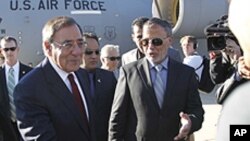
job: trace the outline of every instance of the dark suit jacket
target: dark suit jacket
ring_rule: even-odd
[[[231,94],[233,90],[240,85],[242,85],[244,83],[249,81],[249,80],[242,78],[241,80],[237,81],[235,78],[235,74],[236,76],[235,72],[233,75],[226,80],[225,81],[216,91],[216,95],[217,103],[219,104],[223,104],[225,100],[230,94],[230,92]]]
[[[95,110],[95,122],[96,128],[95,126],[96,131],[96,135],[97,141],[107,141],[108,137],[108,125],[111,109],[112,104],[115,90],[116,86],[116,79],[114,76],[113,72],[108,71],[103,69],[97,68],[95,72],[95,76],[94,80],[95,84],[95,94],[93,98],[93,102]]]
[[[186,113],[195,115],[195,117],[191,117],[192,124],[191,133],[201,128],[204,112],[198,90],[198,82],[195,76],[194,69],[175,61],[170,58],[168,66],[168,77],[165,95],[161,110],[158,105],[150,75],[148,62],[145,58],[127,65],[121,68],[121,73],[117,85],[111,113],[109,129],[109,141],[121,141],[124,139],[130,141],[134,140],[143,141],[173,141],[174,137],[179,134],[180,120],[179,113],[182,111]],[[133,131],[137,139],[131,138]]]
[[[218,84],[223,83],[235,72],[235,66],[231,64],[230,59],[230,57],[224,54],[220,55],[222,56],[218,56],[212,59],[210,59],[210,74],[211,80],[212,80],[214,84]]]
[[[5,140],[11,139],[9,140],[15,140],[14,138],[18,137],[17,136],[16,132],[15,134],[16,129],[14,129],[11,123],[10,114],[10,108],[8,92],[6,80],[5,70],[5,66],[1,66],[0,69],[0,83],[1,87],[0,88],[0,127],[3,131],[4,133],[3,137],[4,135]],[[32,68],[21,63],[20,62],[19,75],[19,80],[31,70]]]
[[[20,123],[18,127],[22,135],[25,139],[32,138],[35,140],[44,141],[56,141],[54,140],[63,141],[94,141],[93,129],[92,120],[92,113],[91,101],[89,95],[89,90],[86,86],[88,75],[84,70],[80,70],[75,73],[78,79],[84,93],[87,103],[88,107],[89,119],[89,125],[90,131],[85,127],[79,111],[75,102],[72,94],[58,74],[51,65],[47,58],[43,62],[22,79],[16,87],[14,94],[17,116],[17,118]]]

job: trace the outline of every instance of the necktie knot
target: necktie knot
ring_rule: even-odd
[[[156,65],[155,68],[157,72],[160,72],[162,70],[163,66],[160,64],[158,65]]]
[[[13,73],[14,71],[15,70],[11,67],[9,70],[9,73]]]
[[[70,83],[74,81],[74,77],[73,74],[69,74],[68,77],[68,78],[70,82]]]

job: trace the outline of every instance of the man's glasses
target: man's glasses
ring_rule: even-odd
[[[93,51],[89,50],[87,50],[83,53],[87,55],[92,55],[94,53],[97,55],[101,54],[100,53],[100,51],[98,50]]]
[[[119,56],[115,57],[114,56],[110,57],[104,57],[107,58],[111,61],[115,61],[116,59],[118,61],[122,58]]]
[[[167,37],[163,38],[162,39],[160,38],[146,39],[142,39],[140,42],[140,46],[144,47],[148,46],[149,42],[151,42],[151,44],[155,46],[159,46],[163,44],[163,39],[166,39]]]
[[[11,51],[15,51],[16,49],[16,47],[11,47],[9,48],[3,48],[4,51],[7,52],[10,50]]]
[[[59,43],[55,41],[53,41],[53,45],[54,44],[60,47],[68,49],[73,48],[75,44],[80,48],[82,48],[86,46],[86,42],[83,42],[85,41],[80,39],[75,41],[71,40],[65,41],[63,43]]]

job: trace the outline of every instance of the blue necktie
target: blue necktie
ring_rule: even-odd
[[[15,87],[15,83],[14,70],[13,68],[10,68],[8,74],[8,80],[7,85],[9,98],[10,106],[11,117],[12,121],[16,121],[16,109],[14,103],[13,92]]]
[[[164,95],[164,90],[165,92],[164,88],[164,84],[161,78],[160,73],[162,69],[162,66],[161,65],[157,65],[156,67],[155,65],[156,74],[156,78],[154,84],[154,88],[156,95],[157,100],[160,107],[161,108],[163,103]]]

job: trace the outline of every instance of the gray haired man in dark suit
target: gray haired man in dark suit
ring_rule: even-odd
[[[168,141],[179,140],[183,141],[187,136],[200,129],[203,121],[204,110],[203,109],[198,90],[198,82],[195,75],[194,69],[174,60],[168,56],[168,50],[172,42],[172,29],[170,24],[166,21],[156,18],[151,18],[143,26],[143,35],[140,44],[145,54],[144,58],[129,64],[121,67],[121,73],[117,85],[110,118],[109,127],[109,141],[120,141],[124,140],[131,141]]]
[[[136,45],[137,48],[130,50],[122,55],[122,65],[128,64],[128,63],[136,61],[139,59],[143,58],[145,56],[143,52],[143,50],[139,43],[142,38],[142,28],[144,23],[148,21],[148,18],[146,17],[139,17],[133,20],[131,27],[132,29],[132,36],[131,34],[132,39]],[[181,59],[179,51],[171,46],[168,50],[168,55],[175,60],[181,62]]]
[[[21,134],[24,140],[55,141],[94,141],[95,137],[94,133],[92,108],[89,88],[87,86],[88,77],[86,71],[79,69],[85,45],[82,35],[82,31],[77,22],[73,18],[65,16],[51,18],[44,26],[42,34],[43,40],[43,48],[46,58],[35,68],[20,81],[14,92],[14,101],[16,106],[18,127]]]

